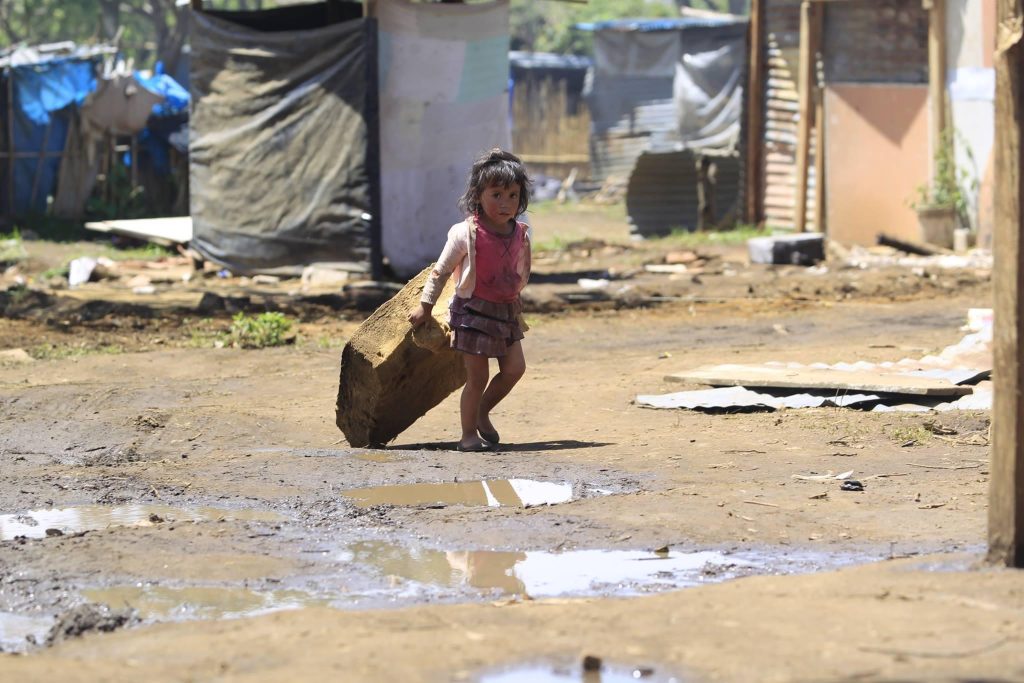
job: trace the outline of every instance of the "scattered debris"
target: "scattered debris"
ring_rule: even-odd
[[[10,365],[31,363],[36,360],[23,349],[17,348],[0,351],[0,365]]]
[[[973,469],[981,466],[980,462],[976,463],[967,463],[957,466],[935,465],[912,463],[907,463],[908,466],[912,466],[931,469],[956,470]]]
[[[782,264],[806,266],[810,266],[825,260],[824,236],[816,233],[804,233],[800,234],[780,235],[750,238],[747,243],[749,259],[752,263],[765,264]]]
[[[108,632],[130,625],[138,620],[134,609],[111,610],[107,605],[82,604],[62,614],[46,636],[45,645],[50,646],[71,638],[95,631]]]
[[[864,491],[864,485],[860,481],[856,480],[848,480],[841,483],[840,489],[844,491]]]

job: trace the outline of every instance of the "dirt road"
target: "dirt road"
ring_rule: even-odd
[[[622,268],[614,248],[564,261],[553,257],[532,290],[527,376],[493,417],[507,447],[492,455],[450,451],[457,436],[457,397],[451,397],[383,450],[350,449],[333,424],[340,348],[360,315],[308,313],[295,346],[249,351],[199,344],[181,313],[114,312],[60,327],[54,303],[0,322],[4,347],[71,346],[67,334],[108,335],[88,352],[0,366],[0,646],[3,680],[307,680],[324,676],[351,681],[579,680],[583,654],[605,660],[605,681],[637,671],[652,680],[1024,680],[1024,594],[1019,573],[984,567],[989,415],[984,412],[888,414],[834,408],[727,414],[643,409],[632,403],[636,395],[679,390],[663,376],[707,363],[779,361],[881,361],[922,356],[958,341],[968,307],[988,306],[988,282],[974,272],[834,271],[818,274],[725,261],[696,281],[631,278],[632,293],[584,300],[563,296],[579,279],[559,275]],[[841,491],[839,481],[793,478],[851,471],[866,485],[863,492]],[[61,638],[99,623],[115,631]],[[116,613],[83,613],[82,606],[101,603]]]

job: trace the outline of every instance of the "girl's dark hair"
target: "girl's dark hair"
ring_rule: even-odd
[[[474,163],[469,176],[465,193],[458,201],[458,207],[467,214],[472,215],[478,211],[480,204],[479,199],[482,192],[492,185],[507,187],[513,184],[519,184],[520,188],[519,205],[516,214],[517,218],[525,212],[528,206],[532,183],[521,160],[513,154],[497,147],[480,156]]]

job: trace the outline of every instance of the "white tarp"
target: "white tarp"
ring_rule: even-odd
[[[402,0],[393,0],[378,4],[379,44],[382,252],[398,275],[410,276],[438,257],[449,227],[463,218],[456,206],[474,158],[492,147],[510,148],[508,112],[508,0],[482,4],[413,3]]]

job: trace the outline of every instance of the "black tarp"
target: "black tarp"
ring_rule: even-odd
[[[192,244],[202,255],[239,273],[286,269],[297,270],[312,262],[343,262],[358,270],[376,271],[380,252],[379,212],[375,206],[379,192],[379,175],[375,21],[361,18],[330,24],[322,4],[272,10],[268,13],[195,13],[192,26],[191,86],[190,191],[194,235]]]

